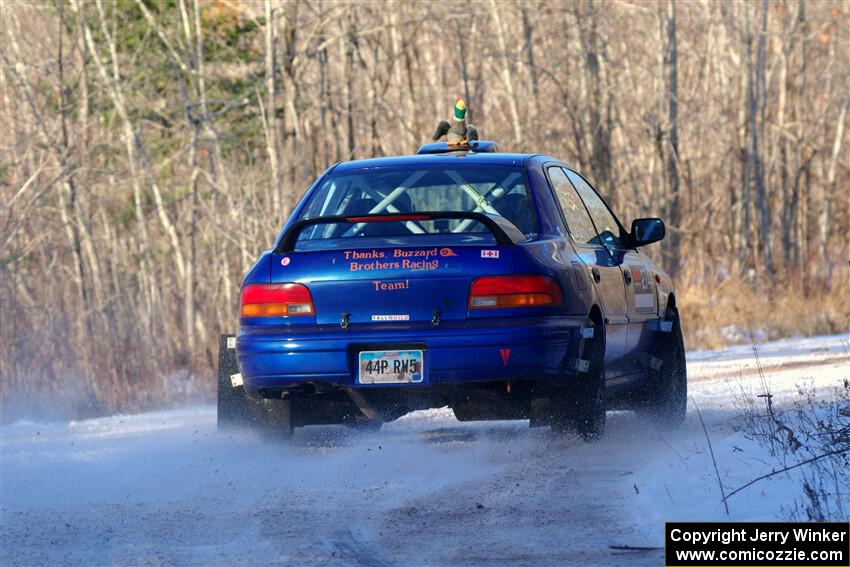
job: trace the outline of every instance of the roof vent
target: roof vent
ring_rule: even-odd
[[[447,142],[439,142],[422,145],[417,151],[417,155],[426,154],[440,154],[460,152],[469,153],[494,153],[499,151],[496,142],[483,140],[471,141],[466,145],[449,146]]]

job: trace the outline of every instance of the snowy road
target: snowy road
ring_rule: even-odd
[[[552,439],[547,429],[529,429],[526,422],[460,424],[445,410],[418,412],[386,426],[380,433],[357,434],[341,427],[298,429],[292,447],[266,445],[249,435],[217,435],[214,407],[202,407],[65,424],[18,423],[2,428],[0,476],[0,565],[260,565],[661,565],[662,550],[617,552],[609,546],[660,546],[664,519],[724,519],[702,429],[692,407],[686,424],[679,432],[659,432],[626,413],[611,414],[605,439],[591,446],[574,439]],[[726,485],[737,486],[756,475],[759,459],[731,429],[738,398],[760,390],[761,379],[750,346],[688,355],[692,394],[707,421]],[[798,384],[824,397],[850,375],[850,335],[768,343],[758,350],[769,386],[780,404],[798,395]],[[733,519],[777,518],[782,502],[758,487],[731,503]]]

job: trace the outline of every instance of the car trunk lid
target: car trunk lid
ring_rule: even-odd
[[[511,273],[514,248],[510,246],[394,246],[289,252],[274,254],[271,270],[271,283],[296,282],[306,284],[312,295],[318,324],[337,324],[346,316],[350,323],[416,322],[466,319],[470,284],[477,277],[487,275],[505,275]]]

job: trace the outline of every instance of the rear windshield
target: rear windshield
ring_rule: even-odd
[[[515,168],[462,166],[447,168],[387,168],[367,169],[331,176],[311,195],[299,218],[306,218],[341,215],[348,216],[384,213],[447,212],[481,212],[499,215],[509,219],[523,234],[530,235],[535,232],[533,210],[523,170]],[[299,243],[306,241],[342,239],[361,237],[395,237],[440,235],[461,237],[468,241],[478,240],[473,235],[480,235],[481,241],[492,242],[488,229],[478,222],[465,219],[435,219],[437,220],[349,224],[345,223],[316,225],[305,230],[299,239]]]

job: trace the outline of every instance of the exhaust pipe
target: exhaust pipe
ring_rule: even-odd
[[[352,401],[369,420],[378,420],[382,419],[382,415],[373,405],[369,403],[363,395],[357,391],[351,388],[343,388],[343,389]]]

